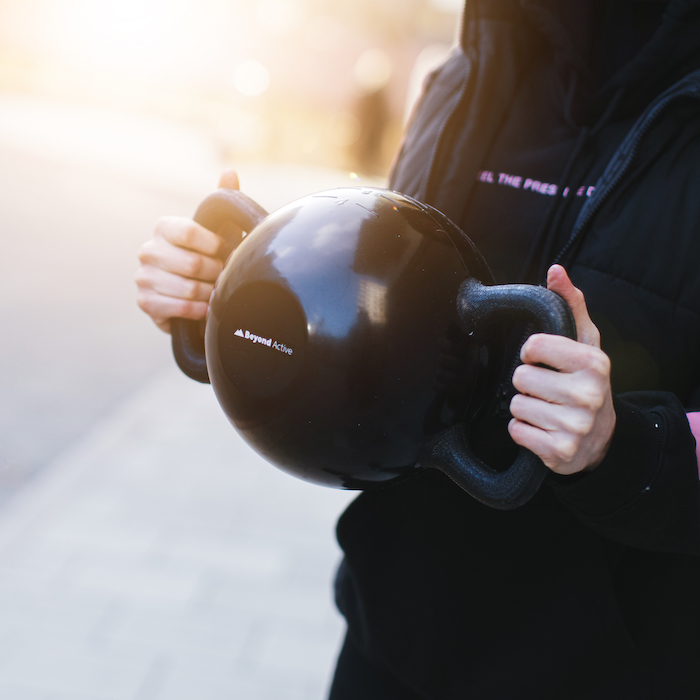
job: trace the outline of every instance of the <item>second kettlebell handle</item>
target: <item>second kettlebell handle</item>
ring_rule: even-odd
[[[534,322],[538,332],[565,336],[575,340],[577,336],[576,325],[570,308],[563,298],[554,292],[540,286],[521,284],[495,285],[484,285],[473,277],[462,283],[457,300],[457,310],[464,329],[478,333],[495,324],[501,324],[510,319],[516,319]]]
[[[232,223],[244,232],[250,233],[269,213],[248,196],[237,190],[221,188],[216,191],[203,200],[197,209],[193,218],[195,222],[216,233],[227,223]],[[171,326],[173,354],[180,369],[189,377],[202,383],[209,383],[209,378],[200,324],[196,321],[178,318],[172,318]],[[236,241],[226,241],[234,250],[243,238]]]
[[[441,433],[428,447],[420,461],[423,466],[439,469],[480,502],[497,509],[508,510],[516,508],[527,502],[538,490],[547,473],[547,468],[535,454],[521,447],[513,464],[504,471],[493,470],[474,453],[465,434],[465,426],[458,424]],[[568,304],[557,294],[545,288],[531,285],[485,285],[471,277],[460,286],[457,302],[458,313],[464,332],[481,333],[493,325],[501,325],[508,320],[515,319],[531,322],[537,331],[576,339],[576,325]]]

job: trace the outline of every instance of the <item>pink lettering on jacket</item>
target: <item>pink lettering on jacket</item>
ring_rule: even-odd
[[[553,184],[527,178],[522,189],[527,189],[542,194],[552,196],[556,194],[557,190],[557,186]]]
[[[495,184],[534,192],[548,196],[553,196],[557,194],[559,188],[556,184],[544,182],[537,180],[507,173],[484,170],[478,172],[477,177],[477,181],[490,184]],[[595,186],[584,186],[578,188],[575,193],[577,197],[591,197],[595,191]],[[570,187],[566,187],[563,191],[562,196],[567,197],[570,191]]]

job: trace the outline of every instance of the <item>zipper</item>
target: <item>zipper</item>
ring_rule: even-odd
[[[670,95],[660,101],[651,111],[637,129],[632,137],[627,137],[632,141],[627,146],[623,143],[624,152],[615,159],[615,163],[611,162],[610,169],[618,168],[596,193],[592,200],[581,211],[575,225],[571,236],[554,260],[552,264],[560,263],[578,241],[586,228],[612,191],[620,182],[627,173],[639,149],[642,140],[654,123],[671,102],[683,97],[689,97],[700,99],[697,88],[690,90],[683,90]],[[605,178],[605,174],[601,179]]]

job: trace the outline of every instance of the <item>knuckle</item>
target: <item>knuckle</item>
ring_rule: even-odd
[[[177,225],[176,227],[177,217],[169,216],[162,216],[157,219],[154,228],[154,235],[157,237],[161,237],[170,240],[177,235]]]
[[[201,256],[194,254],[189,254],[184,257],[183,266],[185,275],[190,278],[194,279],[198,279],[201,274],[203,266],[203,260]]]
[[[590,411],[594,413],[599,411],[603,407],[605,399],[603,395],[599,392],[596,392],[590,396],[588,402],[588,407]]]
[[[147,311],[147,305],[148,303],[143,294],[139,291],[136,298],[138,307],[143,311]]]
[[[178,299],[173,305],[173,312],[174,316],[181,318],[191,318],[191,304],[187,300],[183,299]]]
[[[137,268],[134,275],[134,281],[139,289],[149,289],[153,287],[153,276],[151,266],[145,264],[138,267]]]
[[[146,286],[147,282],[147,278],[146,273],[143,267],[138,267],[134,275],[134,280],[136,284],[139,288]]]
[[[206,314],[206,304],[196,302],[182,299],[175,304],[175,312],[178,317],[196,320],[203,319]]]
[[[186,227],[174,227],[166,237],[169,242],[178,247],[187,247],[190,243],[190,236]]]
[[[164,231],[168,226],[168,222],[171,217],[161,216],[155,221],[154,228],[154,235],[162,235]]]
[[[513,385],[516,389],[521,390],[524,385],[527,375],[526,371],[527,367],[524,365],[519,365],[513,373],[512,380]]]
[[[537,351],[541,350],[543,346],[546,342],[546,335],[539,333],[531,336],[530,335],[529,344],[532,350]]]
[[[156,314],[156,310],[154,306],[153,299],[152,295],[139,289],[137,293],[137,304],[141,310],[148,314],[148,315],[153,316]]]
[[[149,240],[141,245],[138,251],[138,258],[141,263],[149,263],[153,258],[155,245],[153,240]]]
[[[165,224],[161,230],[164,238],[173,244],[179,247],[191,247],[195,240],[196,234],[195,225],[193,221],[181,218],[171,217],[166,217]]]
[[[580,405],[591,415],[596,414],[603,407],[604,399],[598,394],[587,396],[585,399]]]
[[[521,359],[525,362],[531,362],[539,355],[546,340],[543,334],[534,334],[529,337],[522,347],[521,352]]]
[[[604,401],[604,397],[599,389],[598,385],[591,382],[586,382],[578,388],[576,404],[580,407],[594,413],[598,411],[603,405]]]
[[[527,440],[527,426],[525,422],[515,417],[508,423],[508,432],[512,439],[518,444],[523,445]]]
[[[525,397],[521,394],[515,394],[512,398],[510,404],[510,411],[514,416],[521,415],[524,408],[525,402]]]
[[[567,463],[572,461],[578,449],[578,440],[572,436],[569,436],[561,439],[557,447],[556,453],[560,461]]]
[[[191,280],[189,279],[184,281],[183,286],[183,295],[184,299],[190,300],[194,300],[198,299],[200,287],[200,284],[195,280]]]
[[[593,427],[593,418],[588,412],[577,417],[572,424],[572,431],[576,436],[581,437],[588,435]]]
[[[609,376],[611,369],[611,362],[609,356],[601,351],[596,352],[595,370],[602,376]]]
[[[609,375],[611,367],[610,359],[607,354],[598,348],[586,345],[582,349],[588,370],[593,373],[602,377],[605,377]]]

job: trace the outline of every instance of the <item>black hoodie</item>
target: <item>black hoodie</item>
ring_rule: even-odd
[[[684,412],[700,405],[700,117],[700,1],[676,0],[665,5],[626,1],[568,4],[547,0],[470,0],[465,9],[459,49],[427,82],[394,171],[392,186],[433,204],[463,226],[504,281],[539,281],[550,262],[561,261],[584,294],[612,362],[617,426],[610,452],[596,471],[577,477],[551,477],[531,502],[512,512],[494,511],[468,497],[440,473],[427,472],[401,484],[362,494],[339,520],[338,537],[346,555],[337,586],[339,606],[348,619],[350,636],[373,662],[391,672],[420,696],[434,700],[501,698],[700,698],[700,504],[695,443]]]

